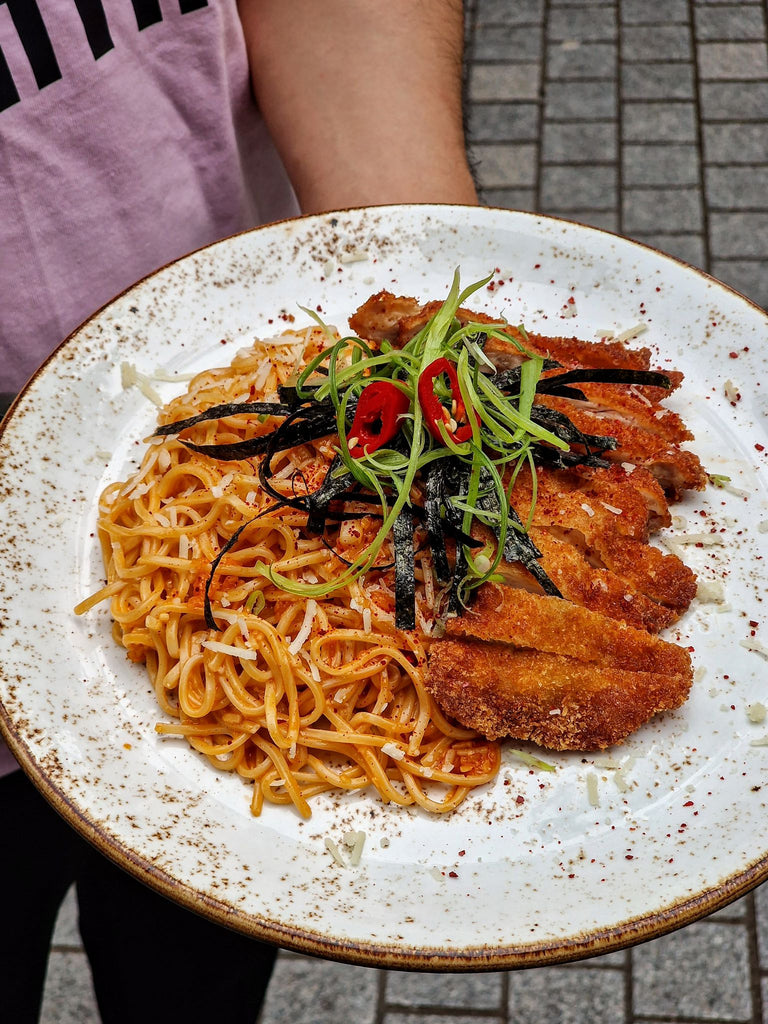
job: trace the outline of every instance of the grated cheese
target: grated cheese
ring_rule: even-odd
[[[217,641],[211,640],[202,641],[202,647],[217,653],[227,654],[232,656],[237,657],[241,660],[257,660],[259,656],[258,652]]]
[[[147,375],[139,372],[133,364],[126,362],[122,362],[120,367],[121,379],[121,386],[126,390],[131,387],[135,387],[150,401],[158,407],[162,407],[164,403],[157,391],[153,388]]]
[[[587,794],[590,805],[596,808],[600,806],[598,787],[598,779],[596,773],[592,772],[588,772],[586,778]]]
[[[381,749],[383,753],[395,760],[400,761],[405,758],[405,752],[400,748],[391,742],[388,742],[383,745]]]
[[[312,627],[317,610],[317,603],[314,599],[309,599],[306,606],[304,619],[298,633],[291,643],[288,649],[291,655],[295,655],[299,652],[310,635]]]

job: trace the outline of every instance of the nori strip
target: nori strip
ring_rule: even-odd
[[[541,405],[533,405],[531,412],[531,419],[540,425],[545,427],[562,440],[570,444],[581,444],[589,454],[594,449],[598,451],[615,450],[618,445],[615,437],[586,434],[579,430],[565,414]]]
[[[536,389],[538,393],[549,393],[551,388],[570,383],[616,383],[640,386],[651,386],[658,387],[668,390],[671,386],[670,378],[663,372],[605,367],[601,368],[581,368],[573,369],[557,375],[540,379]]]
[[[444,584],[449,582],[451,575],[445,543],[445,532],[442,527],[443,520],[440,513],[445,501],[444,470],[444,460],[440,459],[430,464],[425,469],[425,502],[424,507],[426,527],[433,560],[433,566],[437,580]]]
[[[286,416],[294,411],[294,407],[278,403],[254,401],[255,402],[225,403],[214,406],[204,412],[180,421],[176,421],[156,428],[151,436],[166,436],[178,433],[199,423],[235,415],[249,414],[260,415]]]
[[[491,383],[501,391],[504,392],[514,389],[519,389],[521,378],[521,366],[516,366],[492,375],[489,379]],[[542,372],[548,370],[561,368],[562,364],[555,360],[545,358],[542,367]]]
[[[548,595],[562,597],[560,591],[550,579],[540,562],[542,555],[525,529],[514,507],[510,505],[507,512],[513,525],[507,531],[503,550],[504,558],[509,562],[519,562],[539,583]],[[482,492],[478,499],[478,505],[482,510],[497,516],[500,512],[500,505],[498,495],[490,486],[490,480],[487,473],[484,473],[480,481]],[[500,540],[500,528],[492,525],[491,527],[497,539]]]
[[[395,581],[395,624],[397,629],[410,630],[415,629],[415,567],[413,518],[410,507],[406,505],[396,517],[393,526]]]
[[[308,517],[307,528],[311,533],[321,534],[324,529],[330,503],[340,497],[355,482],[352,474],[348,472],[334,475],[339,468],[344,465],[338,454],[333,460],[320,487],[307,498]]]

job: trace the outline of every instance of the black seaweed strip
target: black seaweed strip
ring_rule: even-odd
[[[562,598],[562,594],[559,589],[547,574],[540,561],[542,555],[523,525],[515,509],[510,505],[509,510],[510,518],[518,525],[519,529],[513,528],[508,530],[504,550],[505,558],[509,561],[519,561],[525,568],[539,583],[547,595]]]
[[[540,393],[548,393],[553,386],[580,382],[587,383],[609,383],[632,384],[639,386],[651,386],[658,387],[668,390],[671,385],[670,378],[662,372],[624,369],[620,368],[606,367],[602,368],[577,368],[558,375],[540,379],[536,389]]]
[[[521,367],[517,366],[490,376],[490,382],[501,391],[506,391],[512,388],[519,388],[521,376]],[[549,359],[544,360],[541,372],[561,368],[561,364],[555,360]]]
[[[415,567],[413,519],[410,507],[406,506],[400,511],[393,525],[395,580],[395,624],[398,629],[411,630],[415,628]]]
[[[201,422],[228,417],[229,416],[246,414],[282,416],[288,415],[294,411],[292,406],[258,401],[254,402],[228,403],[218,405],[192,417],[157,427],[152,436],[165,436],[178,433]]]
[[[611,462],[600,455],[589,452],[570,451],[565,452],[542,445],[532,446],[532,456],[536,464],[543,465],[556,469],[570,469],[577,466],[584,466],[594,468],[610,468]]]
[[[445,543],[445,535],[442,525],[440,514],[440,509],[444,501],[444,470],[441,464],[446,460],[439,460],[425,468],[425,499],[424,510],[427,532],[432,555],[434,571],[439,582],[446,583],[450,581],[451,575]]]
[[[575,401],[587,401],[586,395],[581,391],[579,389],[567,386],[560,386],[560,387],[548,389],[546,393],[553,396],[566,398]]]
[[[593,448],[602,451],[616,449],[618,445],[615,437],[586,434],[579,430],[565,414],[541,405],[534,405],[531,411],[531,419],[540,425],[544,426],[561,439],[571,444],[576,443],[583,445],[589,451]]]
[[[339,497],[354,481],[352,474],[347,472],[338,476],[334,476],[337,469],[344,464],[338,454],[332,461],[320,487],[307,498],[308,517],[307,526],[309,531],[318,534],[323,532],[328,507],[333,500]]]

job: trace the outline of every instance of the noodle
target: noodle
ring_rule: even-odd
[[[306,516],[289,507],[276,507],[260,485],[256,460],[218,461],[190,450],[175,437],[152,438],[140,467],[129,480],[109,485],[100,499],[98,527],[108,584],[77,607],[79,614],[108,599],[116,638],[134,662],[145,662],[164,721],[155,726],[161,735],[182,737],[218,770],[235,772],[252,785],[251,810],[258,815],[265,804],[290,804],[309,818],[311,798],[323,792],[375,789],[384,803],[419,806],[433,813],[454,810],[472,788],[492,780],[499,768],[499,746],[444,718],[424,686],[435,586],[428,554],[417,554],[417,630],[396,630],[391,570],[373,571],[322,598],[299,597],[278,588],[256,568],[265,563],[291,578],[312,583],[337,578],[345,564],[321,539],[305,532]],[[329,343],[325,331],[313,328],[267,340],[239,353],[230,367],[208,370],[194,378],[187,392],[160,411],[160,423],[176,422],[219,404],[274,397],[295,371]],[[307,493],[319,486],[333,457],[332,438],[299,446],[274,458],[272,484],[287,494]],[[195,424],[184,438],[197,444],[230,444],[268,433],[277,425],[273,418],[241,414]],[[341,523],[333,550],[349,562],[361,555],[378,527],[372,516]],[[208,590],[211,612],[220,630],[206,626],[203,603],[212,563],[238,530],[237,542],[221,558]],[[391,563],[392,549],[385,545],[376,564]]]

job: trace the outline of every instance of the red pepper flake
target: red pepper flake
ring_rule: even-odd
[[[453,870],[452,870],[448,872],[450,878],[457,878],[459,877],[457,872]]]
[[[755,446],[754,446],[757,451],[762,452],[765,450],[765,446],[759,443],[755,443]]]
[[[733,359],[737,359],[739,357],[739,353],[732,350],[729,354],[729,358]]]
[[[690,807],[694,806],[694,803],[691,799],[683,804],[684,807]]]
[[[458,856],[462,857],[465,856],[466,852],[465,850],[460,850],[458,854]]]
[[[625,854],[625,859],[628,860],[633,860],[634,858],[635,857],[631,854]]]
[[[751,628],[756,628],[759,626],[759,622],[755,620],[749,620],[749,624]]]
[[[524,797],[521,795],[517,795],[515,799],[516,805],[520,805],[524,804]]]

